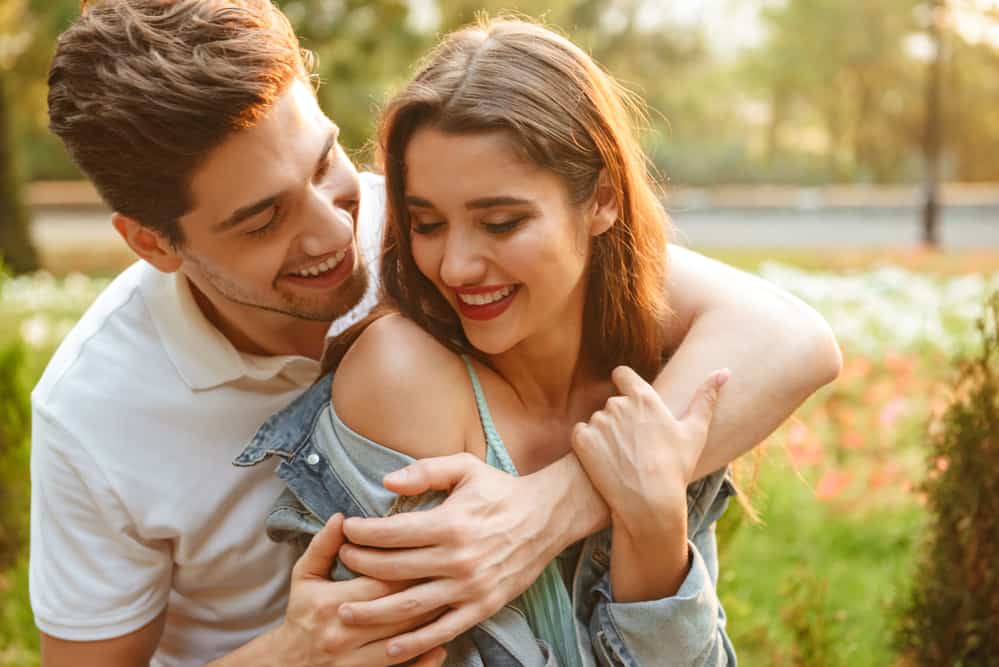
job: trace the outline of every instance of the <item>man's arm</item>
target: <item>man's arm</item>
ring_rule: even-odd
[[[814,309],[789,294],[756,277],[673,244],[669,253],[668,298],[675,315],[669,326],[668,334],[674,353],[653,384],[670,410],[680,417],[693,394],[714,369],[729,368],[732,374],[718,403],[703,453],[694,471],[695,480],[726,465],[761,442],[798,408],[807,397],[839,375],[842,362],[839,348],[827,323]]]

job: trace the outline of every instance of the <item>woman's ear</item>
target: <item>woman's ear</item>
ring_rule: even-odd
[[[164,273],[176,272],[180,267],[183,261],[180,255],[168,239],[158,232],[144,226],[135,219],[116,212],[112,216],[112,225],[137,256],[145,260]]]
[[[611,183],[606,168],[601,170],[598,179],[591,206],[590,232],[592,236],[597,236],[609,230],[617,220],[619,215],[619,205],[617,192]]]

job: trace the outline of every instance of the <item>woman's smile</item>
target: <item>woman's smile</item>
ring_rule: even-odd
[[[519,285],[508,284],[469,288],[454,288],[458,310],[465,317],[475,320],[491,320],[505,312],[512,303],[519,289]]]

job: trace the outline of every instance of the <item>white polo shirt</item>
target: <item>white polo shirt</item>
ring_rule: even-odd
[[[265,513],[284,487],[269,464],[239,469],[230,464],[269,415],[285,407],[318,377],[319,362],[299,356],[260,357],[241,353],[202,315],[183,276],[162,274],[141,261],[120,274],[98,298],[58,348],[33,394],[30,596],[37,626],[45,633],[68,640],[98,640],[121,636],[143,627],[167,607],[166,631],[151,664],[155,667],[195,667],[232,651],[283,619],[294,555],[288,546],[270,543],[264,532]],[[384,213],[383,183],[379,176],[363,174],[358,244],[374,270]],[[334,335],[369,311],[376,293],[374,279],[362,303],[330,329]]]

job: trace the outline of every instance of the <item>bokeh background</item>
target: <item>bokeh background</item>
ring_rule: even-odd
[[[999,0],[550,0],[543,2],[436,0],[289,0],[280,3],[320,62],[322,105],[342,128],[344,143],[362,165],[370,162],[369,142],[380,105],[442,32],[471,20],[477,11],[516,10],[562,29],[650,105],[644,147],[664,179],[678,242],[743,268],[798,295],[825,315],[839,338],[846,362],[841,379],[819,393],[739,467],[758,522],[735,504],[719,525],[722,571],[719,588],[742,664],[799,666],[996,665],[982,649],[999,627],[999,596],[981,603],[971,631],[943,627],[922,634],[958,637],[956,653],[920,653],[906,631],[928,569],[940,532],[938,491],[942,480],[974,487],[976,480],[956,477],[941,439],[974,448],[995,435],[996,402],[982,401],[977,429],[954,417],[953,406],[978,390],[958,379],[961,358],[977,354],[994,391],[995,358],[979,351],[996,326],[975,327],[999,281]],[[78,13],[77,0],[0,0],[0,255],[5,265],[0,288],[0,665],[37,666],[37,638],[27,601],[29,392],[58,343],[105,284],[132,259],[111,230],[108,212],[46,128],[46,73],[56,37]],[[997,476],[998,458],[977,457],[983,511],[999,515],[996,496],[984,492]],[[995,590],[999,576],[968,587],[960,573],[979,573],[974,559],[952,564],[953,586],[966,595]],[[971,522],[979,560],[996,533]]]

